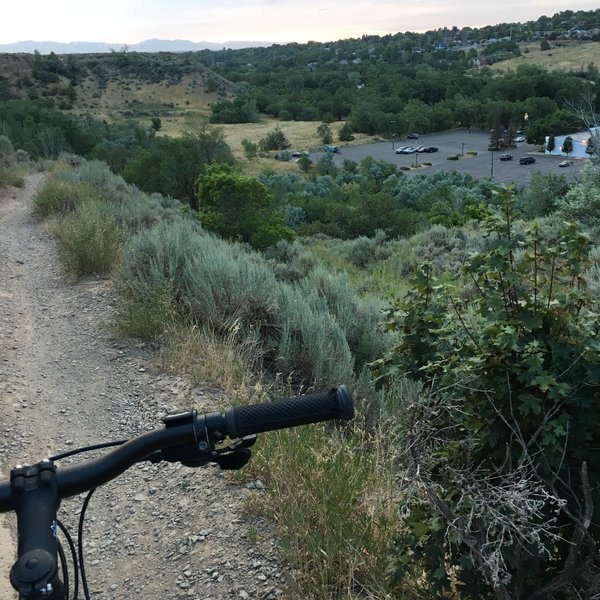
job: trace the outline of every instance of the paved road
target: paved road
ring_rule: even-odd
[[[569,181],[575,181],[578,174],[585,163],[585,159],[575,159],[570,167],[561,168],[557,166],[565,157],[547,156],[538,152],[539,147],[525,143],[517,144],[517,148],[502,152],[508,152],[514,156],[512,161],[499,161],[500,152],[491,152],[487,150],[489,143],[489,133],[478,130],[455,130],[447,132],[424,134],[417,141],[400,138],[393,143],[388,141],[342,148],[340,154],[334,155],[334,161],[340,165],[344,158],[358,162],[368,156],[402,166],[411,167],[410,171],[402,171],[408,176],[419,174],[431,174],[441,171],[466,171],[476,178],[491,177],[493,168],[493,180],[503,183],[515,183],[518,188],[526,186],[534,172],[551,173],[565,175]],[[396,155],[394,149],[400,146],[416,146],[414,145],[433,146],[439,147],[439,153]],[[519,165],[519,157],[532,154],[536,159],[535,164]],[[458,161],[448,161],[447,156],[460,154],[465,153]],[[429,167],[414,168],[415,160],[419,166],[426,161],[433,164]],[[468,151],[478,152],[476,156],[467,156]]]

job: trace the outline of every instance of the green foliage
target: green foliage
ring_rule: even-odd
[[[66,181],[59,176],[52,176],[45,183],[36,193],[33,199],[33,214],[39,218],[46,218],[52,215],[64,215],[89,201],[96,201],[100,200],[101,196],[95,187],[89,183],[77,182],[74,183]]]
[[[223,100],[212,105],[211,109],[212,113],[210,119],[211,123],[249,123],[258,121],[258,112],[255,100],[245,97],[239,97],[231,101],[227,100]]]
[[[321,142],[326,145],[333,143],[333,135],[330,127],[327,123],[323,123],[317,127],[317,134],[320,138]]]
[[[260,149],[264,151],[280,150],[284,150],[290,147],[290,144],[282,130],[278,127],[277,127],[265,135],[259,142]]]
[[[563,142],[562,148],[561,149],[564,153],[568,155],[569,154],[573,151],[573,140],[571,136],[566,136]]]
[[[8,164],[13,158],[15,154],[14,148],[9,138],[4,135],[0,135],[0,163]]]
[[[247,138],[244,138],[241,142],[243,148],[245,157],[249,159],[257,157],[258,145]]]
[[[340,129],[338,135],[338,139],[341,141],[351,141],[355,139],[353,133],[351,125],[347,121]]]
[[[230,240],[243,241],[259,249],[267,248],[282,239],[292,240],[296,235],[284,225],[282,215],[274,209],[273,200],[267,187],[256,178],[241,175],[226,165],[213,165],[205,170],[204,174],[198,179],[198,194],[199,216],[204,228]]]
[[[313,165],[313,161],[307,156],[301,156],[298,160],[298,165],[301,170],[305,173],[311,172],[310,171]]]
[[[554,135],[550,135],[549,137],[548,135],[548,140],[546,145],[546,149],[549,153],[553,152],[556,146],[555,141],[555,139]]]
[[[263,367],[283,374],[286,379],[313,384],[352,380],[354,368],[361,370],[365,360],[373,359],[387,339],[375,330],[380,306],[358,298],[344,278],[321,272],[293,284],[277,281],[269,264],[260,256],[202,232],[186,219],[162,224],[134,236],[124,251],[122,275],[119,287],[121,297],[119,322],[129,331],[159,334],[176,319],[222,332],[236,331],[240,338],[260,344]],[[358,358],[353,358],[352,349]]]
[[[152,117],[151,120],[151,125],[153,130],[157,132],[162,128],[162,122],[160,118],[158,117]]]
[[[537,172],[532,175],[529,185],[518,195],[517,204],[525,216],[529,218],[534,218],[547,216],[554,212],[562,199],[564,198],[569,189],[569,185],[565,176],[551,173],[543,174]]]
[[[572,221],[580,223],[587,229],[594,233],[600,231],[600,178],[598,170],[592,165],[587,165],[582,172],[581,182],[570,189],[558,203],[558,215],[563,218]]]
[[[146,192],[156,192],[171,196],[189,204],[192,208],[197,209],[196,192],[196,183],[199,176],[207,166],[214,163],[233,164],[234,160],[231,151],[224,138],[222,131],[204,126],[189,132],[184,137],[177,139],[156,136],[145,148],[138,149],[128,161],[122,173],[126,181],[133,183]]]
[[[111,271],[118,259],[123,241],[123,233],[119,228],[107,205],[94,202],[87,202],[78,206],[55,225],[54,232],[57,237],[60,257],[67,270],[77,275],[94,274],[105,274]]]
[[[511,190],[502,193],[501,211],[489,215],[485,227],[489,236],[488,249],[469,258],[463,272],[473,285],[460,295],[451,281],[434,281],[430,267],[422,268],[408,297],[389,312],[388,328],[401,333],[401,342],[375,366],[382,380],[390,382],[403,375],[424,381],[438,400],[423,414],[413,406],[410,413],[430,431],[412,447],[433,504],[411,518],[417,539],[407,539],[396,562],[399,573],[407,567],[409,544],[420,543],[421,550],[436,548],[433,556],[429,551],[427,574],[435,580],[437,569],[443,574],[450,558],[465,583],[461,593],[466,597],[481,598],[481,583],[485,583],[500,597],[521,597],[543,588],[563,592],[571,585],[581,591],[589,584],[580,569],[592,556],[600,525],[598,484],[600,472],[597,454],[600,426],[598,387],[600,380],[600,348],[597,299],[590,296],[583,277],[588,264],[589,239],[568,223],[556,242],[546,240],[537,224],[516,236]],[[569,544],[558,543],[559,537],[577,546],[578,558],[572,557]],[[522,507],[512,513],[507,500]],[[443,576],[437,583],[449,592]],[[593,527],[581,525],[589,518]],[[479,574],[472,582],[475,567]]]

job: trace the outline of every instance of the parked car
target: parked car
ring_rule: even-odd
[[[407,146],[409,147],[404,147],[402,151],[402,154],[411,154],[416,152],[416,148],[411,146]]]
[[[309,156],[309,152],[305,151],[295,151],[293,152],[292,153],[292,158],[299,158],[304,156],[308,157]]]
[[[426,147],[424,146],[420,146],[416,148],[416,152],[418,153],[421,153],[426,151]]]
[[[536,160],[534,157],[530,156],[524,156],[526,157],[522,157],[518,160],[521,165],[532,164],[536,162]]]
[[[513,159],[513,155],[505,153],[506,154],[501,154],[499,158],[500,158],[500,161],[509,161]]]
[[[426,147],[423,151],[423,152],[428,153],[434,153],[439,151],[439,149],[438,147],[430,146],[431,147]]]
[[[524,142],[526,141],[526,137],[521,135],[515,138],[515,142],[520,143]]]
[[[409,139],[419,139],[419,134],[417,133],[411,133],[406,136],[408,140]]]
[[[340,151],[339,147],[338,146],[328,145],[324,147],[324,151],[330,153],[339,153]]]
[[[572,164],[571,161],[567,160],[564,160],[558,163],[559,168],[560,167],[568,167]]]
[[[407,148],[406,146],[403,146],[396,148],[395,153],[398,154],[403,154],[405,149]]]

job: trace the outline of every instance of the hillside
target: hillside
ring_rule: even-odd
[[[211,103],[231,97],[234,93],[234,85],[195,59],[192,54],[115,52],[107,54],[91,54],[60,56],[53,54],[47,56],[22,54],[0,54],[0,100],[41,98],[51,100],[56,107],[65,110],[83,111],[94,114],[120,116],[135,116],[171,114],[178,110],[208,111]]]
[[[550,42],[551,49],[543,51],[539,42],[531,42],[520,45],[521,56],[495,63],[491,68],[495,71],[504,72],[514,70],[521,64],[536,65],[548,70],[568,72],[583,72],[591,65],[600,66],[600,42],[583,40],[563,40]]]

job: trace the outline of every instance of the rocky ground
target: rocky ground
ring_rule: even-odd
[[[27,177],[25,188],[0,189],[0,442],[0,463],[5,477],[13,465],[34,463],[53,453],[96,442],[120,439],[160,426],[162,417],[168,413],[196,408],[200,411],[215,410],[218,399],[216,392],[192,387],[184,379],[155,372],[152,366],[154,348],[117,337],[111,330],[112,289],[109,281],[93,277],[73,282],[61,270],[52,238],[31,216],[31,197],[44,178],[41,174]],[[283,597],[284,580],[277,561],[277,545],[267,523],[243,510],[247,495],[261,493],[261,482],[240,483],[212,466],[195,470],[175,465],[145,465],[136,466],[113,482],[97,490],[89,505],[85,539],[86,561],[92,598],[113,599],[159,598],[163,600]],[[0,598],[17,598],[8,585],[8,570],[14,559],[15,537],[13,516],[5,515],[0,530]],[[75,535],[82,498],[64,500],[59,516]]]

